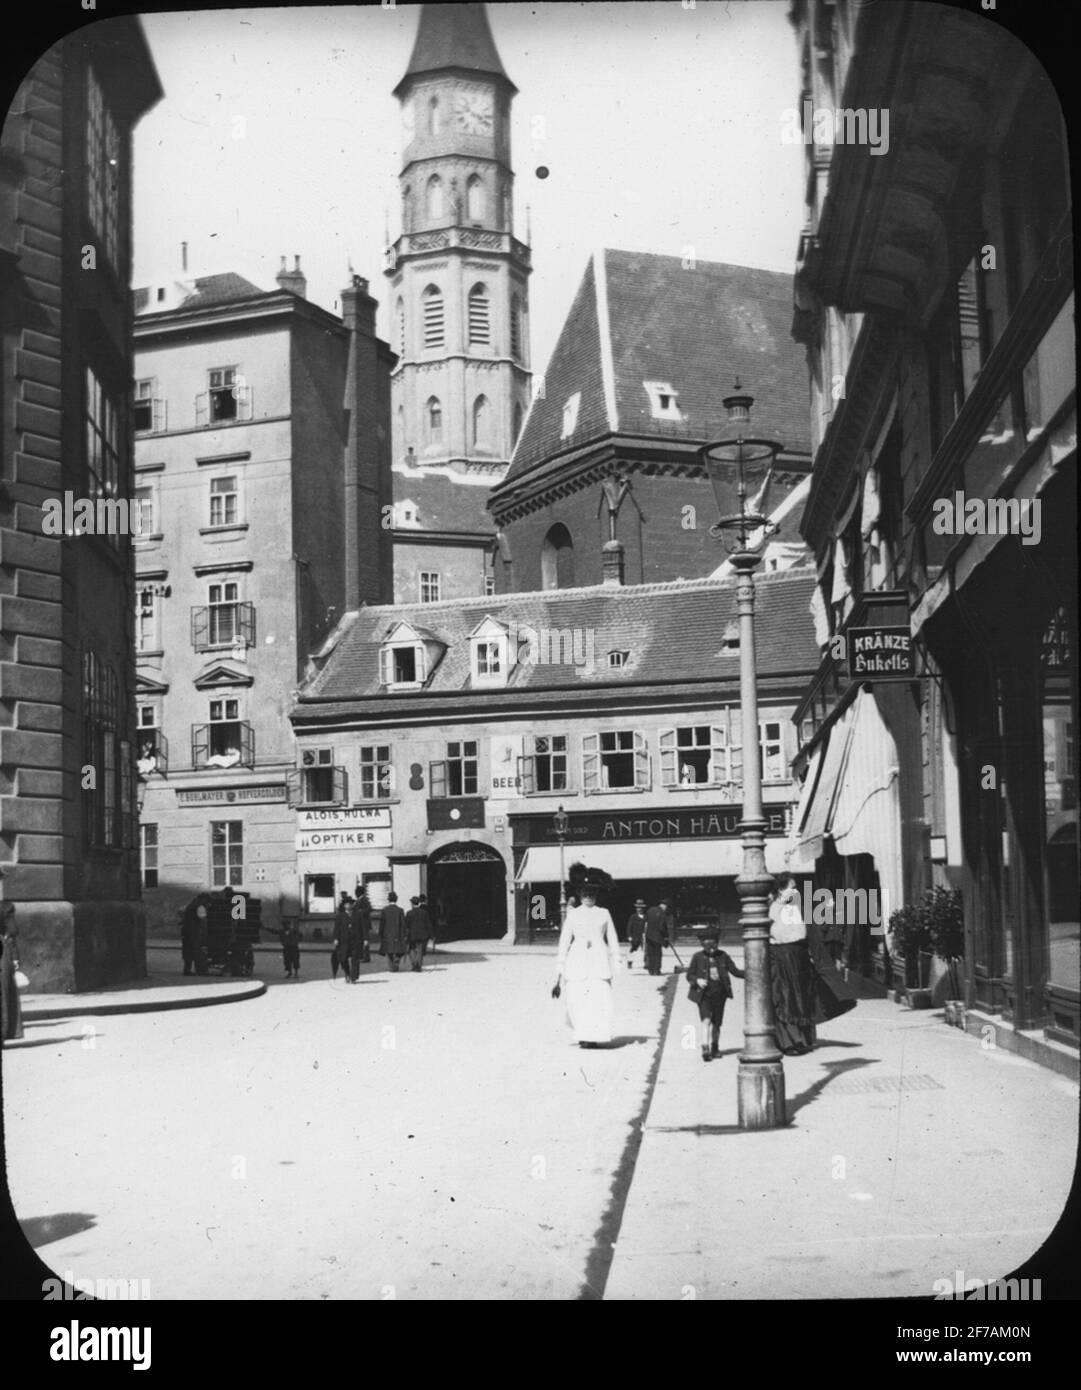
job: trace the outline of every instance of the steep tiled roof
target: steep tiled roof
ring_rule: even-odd
[[[790,336],[792,281],[791,274],[704,261],[687,265],[677,257],[605,249],[591,258],[544,378],[544,397],[534,401],[507,475],[507,482],[557,451],[614,429],[618,432],[705,442],[722,432],[728,421],[721,401],[732,392],[735,377],[755,399],[753,433],[778,440],[789,452],[810,453],[805,351]],[[653,418],[645,381],[671,385],[683,420],[670,422]],[[583,394],[573,438],[562,439],[564,404],[579,389]],[[603,385],[606,374],[610,385],[607,404]]]
[[[191,282],[193,289],[182,298],[179,303],[170,303],[168,311],[185,311],[198,310],[217,305],[243,301],[266,294],[278,294],[281,290],[265,291],[233,271],[197,278]],[[133,290],[133,304],[135,313],[155,312],[155,307],[150,301],[150,287],[140,287]],[[183,292],[183,286],[179,284],[173,287],[179,292]]]
[[[509,82],[492,38],[485,6],[479,3],[459,4],[426,4],[422,7],[414,47],[405,73],[395,90],[395,96],[408,77],[448,69],[460,69],[499,76]]]
[[[412,500],[417,507],[417,524],[415,528],[407,526],[399,528],[405,533],[412,529],[420,531],[494,533],[493,521],[486,508],[488,489],[478,484],[456,482],[442,474],[406,474],[395,470],[393,474],[393,489],[395,501]]]
[[[329,643],[323,667],[301,687],[297,717],[358,714],[358,702],[373,713],[426,701],[469,694],[470,706],[505,701],[511,691],[531,695],[546,691],[580,692],[584,699],[595,699],[604,688],[699,686],[738,685],[739,650],[724,644],[738,618],[734,582],[698,581],[623,587],[595,587],[453,600],[429,604],[390,605],[362,608],[347,615]],[[819,657],[809,613],[814,572],[802,570],[760,576],[757,584],[756,641],[760,679],[798,675],[801,681],[818,667]],[[507,691],[471,691],[469,635],[487,615],[517,630],[522,643],[545,631],[575,633],[562,664],[518,663]],[[428,628],[447,649],[424,690],[389,694],[379,685],[379,645],[394,625],[402,620]],[[609,670],[608,653],[613,650],[630,652],[627,667]]]

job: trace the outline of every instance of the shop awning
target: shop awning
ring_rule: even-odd
[[[791,837],[786,846],[786,867],[792,873],[810,873],[814,870],[815,857],[801,847],[801,838],[804,824],[814,798],[822,763],[822,751],[820,747],[811,755],[793,820]]]
[[[831,815],[843,776],[853,724],[853,707],[849,707],[830,730],[817,781],[811,791],[802,826],[794,832],[793,855],[810,867],[823,851],[824,839],[831,825]]]
[[[618,882],[654,879],[670,880],[684,878],[737,877],[742,868],[742,843],[739,839],[711,840],[674,840],[610,844],[576,844],[565,851],[565,868],[575,861],[606,871]],[[532,846],[527,849],[515,879],[517,884],[558,882],[561,873],[558,846]],[[772,874],[785,871],[785,851],[788,841],[775,837],[765,839],[766,867]]]
[[[850,712],[852,716],[846,759],[828,828],[839,854],[846,856],[865,853],[873,857],[886,912],[903,904],[900,800],[899,795],[899,760],[896,744],[879,711],[873,693],[861,689]]]

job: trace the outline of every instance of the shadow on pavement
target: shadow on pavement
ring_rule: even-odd
[[[15,1040],[6,1040],[3,1045],[5,1051],[19,1051],[41,1046],[54,1045],[69,1041],[83,1041],[86,1035],[81,1033],[58,1036],[52,1036],[32,1039],[26,1038]],[[95,1039],[102,1037],[102,1033],[95,1029]]]
[[[21,1219],[19,1225],[30,1245],[35,1249],[50,1243],[93,1228],[97,1219],[89,1213],[71,1212],[46,1216]]]
[[[833,1081],[846,1074],[868,1066],[881,1059],[875,1058],[863,1058],[836,1062],[829,1062],[824,1064],[829,1074],[815,1082],[798,1096],[788,1100],[787,1112],[789,1123],[801,1109],[815,1101],[829,1085]],[[835,1044],[845,1046],[848,1044]]]

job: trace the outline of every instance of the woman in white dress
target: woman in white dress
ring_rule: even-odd
[[[587,880],[576,885],[581,899],[579,906],[568,909],[559,940],[557,983],[564,993],[568,1021],[580,1046],[591,1047],[612,1041],[613,990],[620,963],[618,937],[609,911],[597,905],[597,882]]]

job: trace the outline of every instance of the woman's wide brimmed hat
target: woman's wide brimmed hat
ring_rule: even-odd
[[[582,874],[572,878],[568,886],[570,892],[580,895],[585,892],[596,893],[606,890],[611,886],[611,877],[602,870],[587,869]]]

